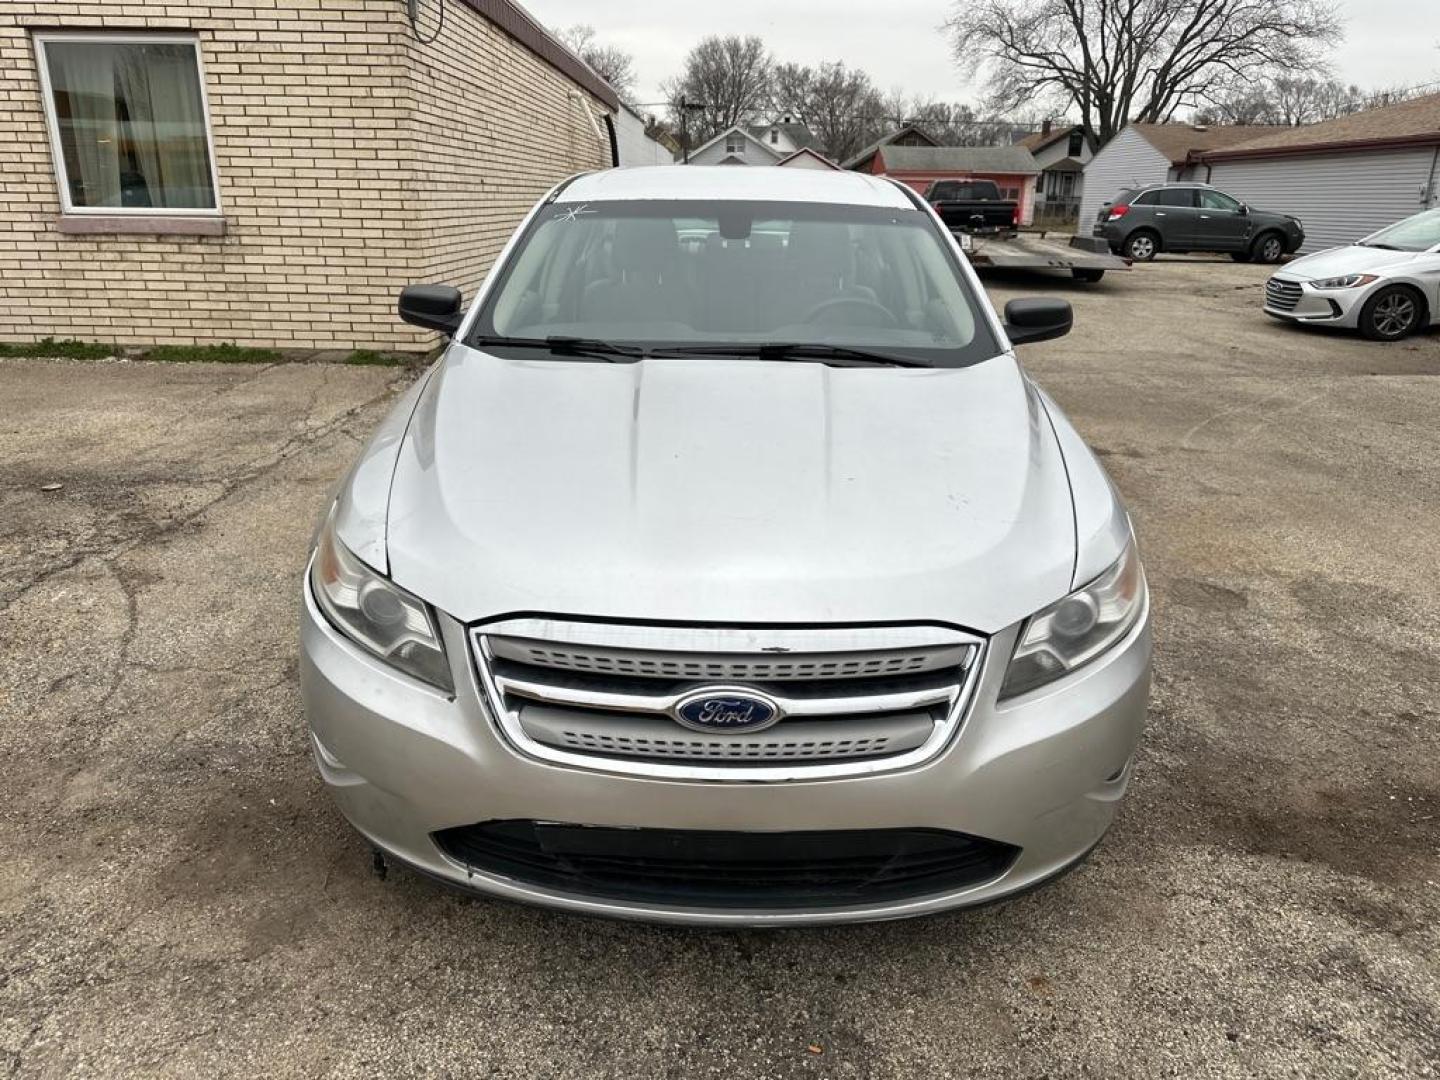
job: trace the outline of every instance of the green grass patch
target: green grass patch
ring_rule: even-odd
[[[28,357],[91,360],[114,356],[116,351],[113,346],[70,339],[57,341],[53,338],[46,338],[40,341],[29,343],[0,343],[0,356],[5,358]]]
[[[186,363],[191,362],[236,363],[271,363],[280,360],[280,353],[272,349],[239,346],[233,343],[222,343],[213,345],[163,345],[152,348],[142,353],[137,359],[150,361]]]
[[[406,358],[373,350],[363,349],[357,349],[344,359],[344,363],[351,365],[366,366],[402,366],[407,362]]]

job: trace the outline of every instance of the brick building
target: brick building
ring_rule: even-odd
[[[0,340],[25,341],[54,335],[125,344],[216,342],[319,348],[419,349],[433,340],[394,317],[395,294],[409,281],[450,282],[472,295],[507,236],[537,196],[566,174],[614,164],[614,93],[509,0],[418,0],[418,23],[411,24],[407,0],[0,0],[0,126],[7,152],[0,190]]]

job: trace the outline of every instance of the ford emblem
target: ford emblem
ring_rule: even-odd
[[[674,707],[673,716],[681,724],[694,730],[708,732],[754,732],[768,727],[780,719],[780,710],[773,701],[752,691],[711,688],[694,692],[682,698]]]

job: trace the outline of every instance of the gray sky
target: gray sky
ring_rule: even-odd
[[[908,92],[952,100],[973,100],[973,91],[959,78],[937,29],[949,7],[945,0],[729,0],[718,3],[693,3],[676,0],[521,0],[537,19],[552,27],[586,23],[596,27],[598,39],[631,51],[637,62],[640,101],[660,101],[659,83],[676,73],[684,54],[701,37],[710,33],[761,34],[779,59],[808,63],[838,59],[866,69],[883,90],[900,87]],[[1338,0],[1347,24],[1346,41],[1332,57],[1338,77],[1365,87],[1440,81],[1440,0]]]

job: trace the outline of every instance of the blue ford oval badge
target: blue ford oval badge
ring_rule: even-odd
[[[766,728],[780,719],[780,711],[777,705],[764,696],[748,690],[736,690],[712,688],[695,692],[681,699],[674,708],[673,715],[678,722],[694,730],[709,732],[753,732]]]

